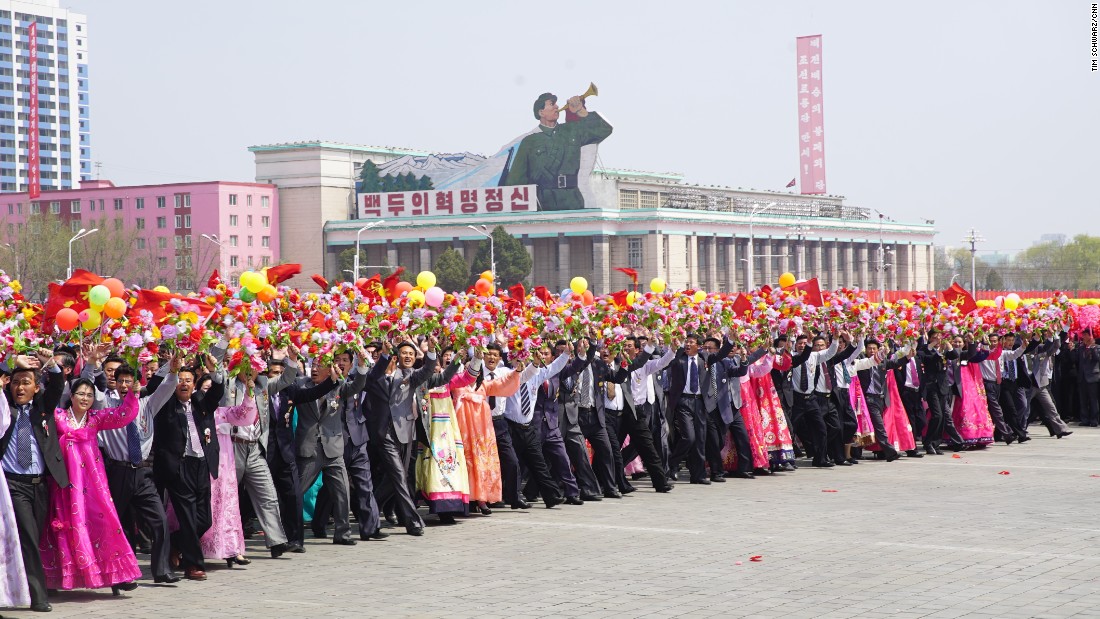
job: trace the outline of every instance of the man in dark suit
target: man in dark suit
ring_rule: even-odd
[[[1086,329],[1082,335],[1082,344],[1073,351],[1076,362],[1076,381],[1079,389],[1080,399],[1080,425],[1085,426],[1097,427],[1100,423],[1100,346],[1097,345],[1094,334],[1091,329]]]
[[[716,351],[708,368],[705,380],[706,388],[703,393],[704,405],[708,415],[706,455],[711,468],[711,481],[725,481],[724,466],[721,454],[726,434],[730,435],[737,452],[738,466],[733,476],[737,478],[754,479],[751,445],[746,427],[740,411],[742,404],[740,378],[748,373],[749,367],[768,352],[766,348],[757,350],[747,357],[743,346],[730,346],[726,358],[719,358],[720,352],[717,338],[710,338],[706,341],[708,352],[711,347]]]
[[[596,486],[592,486],[578,475],[583,500],[598,500],[602,497],[611,498],[621,498],[623,469],[619,447],[611,438],[613,431],[609,426],[608,414],[617,415],[621,413],[606,411],[601,385],[606,381],[608,366],[596,359],[597,349],[588,339],[583,338],[574,346],[575,358],[557,377],[563,394],[562,398],[567,401],[566,410],[574,409],[583,435],[592,444],[593,456],[591,468]],[[559,347],[557,353],[562,354],[568,347]],[[617,416],[611,421],[618,422]]]
[[[673,488],[667,476],[668,470],[655,445],[652,433],[654,410],[657,405],[655,375],[670,364],[675,357],[678,344],[674,342],[661,357],[654,358],[656,347],[648,344],[642,347],[643,337],[630,337],[623,342],[623,352],[626,362],[617,361],[607,365],[605,381],[622,386],[624,407],[615,430],[618,443],[623,444],[629,437],[629,444],[621,450],[621,462],[629,462],[640,455],[655,490],[662,493],[668,492]],[[621,463],[618,473],[630,492],[635,489],[626,482]]]
[[[268,393],[270,418],[265,453],[279,500],[279,514],[288,542],[288,550],[297,553],[304,553],[303,495],[297,463],[297,451],[294,430],[295,407],[316,401],[335,388],[336,383],[329,376],[319,382],[300,385],[293,383],[282,389],[269,389]],[[297,359],[278,360],[271,359],[268,366],[269,385],[277,384],[291,363],[296,363]]]
[[[905,349],[892,359],[886,359],[880,353],[880,343],[871,337],[866,339],[863,360],[874,360],[872,367],[860,369],[857,372],[874,430],[876,443],[888,462],[898,459],[900,454],[890,443],[886,432],[883,418],[884,412],[890,404],[886,372],[905,366],[915,355],[915,349]]]
[[[573,473],[562,434],[558,401],[559,383],[561,372],[537,384],[535,388],[535,400],[533,404],[531,425],[541,445],[544,458],[552,476],[564,491],[564,503],[571,505],[582,505],[581,490]],[[547,344],[536,351],[537,358],[533,362],[542,367],[548,367],[558,355]],[[534,475],[530,475],[525,490],[526,500],[531,501],[538,495],[539,487]],[[572,358],[566,368],[583,365],[583,360]],[[594,498],[588,494],[588,500],[602,500],[598,496]],[[520,390],[528,388],[521,384]]]
[[[415,440],[415,424],[420,412],[415,394],[418,387],[435,374],[437,341],[430,337],[428,350],[421,368],[414,370],[417,348],[412,342],[404,341],[398,345],[396,356],[390,357],[390,342],[383,343],[382,354],[368,374],[367,385],[371,414],[368,424],[372,439],[379,443],[380,469],[385,473],[376,491],[378,504],[383,505],[393,500],[398,514],[403,521],[408,535],[423,536],[424,522],[417,512],[407,482],[407,467]]]
[[[927,429],[923,441],[923,447],[928,455],[943,455],[941,445],[946,426],[946,415],[950,415],[946,402],[951,389],[947,371],[947,362],[958,358],[959,353],[949,341],[944,341],[942,333],[933,329],[928,332],[927,339],[922,338],[917,349],[917,357],[922,368],[921,374],[923,381],[925,400],[928,406],[929,418]]]
[[[217,478],[220,453],[216,432],[214,414],[224,393],[224,376],[219,372],[215,373],[216,363],[211,355],[203,355],[206,373],[214,375],[212,385],[206,393],[195,390],[200,371],[192,367],[179,370],[175,396],[154,419],[154,477],[159,487],[168,491],[180,528],[171,535],[173,547],[180,551],[186,578],[193,580],[206,580],[205,566],[200,539],[212,524],[210,497],[211,477]]]
[[[52,609],[48,601],[44,570],[39,549],[41,532],[46,523],[49,502],[47,478],[51,476],[60,487],[69,487],[68,473],[61,454],[54,413],[60,402],[65,386],[64,374],[48,349],[39,349],[35,357],[19,356],[15,359],[7,395],[12,423],[0,441],[0,457],[12,503],[33,610],[46,613]],[[39,367],[48,377],[45,389],[39,386]]]
[[[702,398],[707,356],[700,354],[701,337],[690,333],[669,367],[670,377],[670,389],[666,415],[674,421],[678,437],[670,457],[670,466],[674,472],[686,458],[692,484],[711,484],[710,480],[706,478],[705,443],[707,421]],[[675,472],[670,475],[675,479]]]
[[[796,338],[796,354],[792,359],[791,381],[794,391],[793,422],[807,452],[812,452],[814,467],[824,468],[848,464],[843,457],[843,446],[838,415],[829,411],[829,398],[832,392],[827,361],[837,353],[840,338],[834,338],[830,346],[823,335],[817,335],[811,340],[803,333]]]
[[[612,467],[608,462],[611,456],[611,448],[604,426],[599,423],[582,424],[578,399],[576,373],[583,369],[583,363],[574,362],[569,364],[560,374],[551,381],[556,387],[560,428],[582,500],[599,501],[603,487],[614,492],[614,485],[607,484],[614,477],[610,474]],[[555,342],[555,353],[560,356],[571,347],[564,339]],[[591,444],[595,455],[591,463],[585,445],[586,438]],[[579,341],[575,347],[578,362],[583,360],[583,353],[579,352],[582,345]]]

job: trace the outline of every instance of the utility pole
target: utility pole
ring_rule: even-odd
[[[793,236],[797,239],[796,256],[796,272],[795,274],[798,279],[805,279],[804,268],[805,262],[804,249],[805,251],[804,242],[806,237],[812,230],[805,224],[801,221],[791,227]],[[817,265],[819,269],[821,265]]]
[[[976,244],[985,240],[976,229],[971,228],[966,236],[962,241],[970,244],[971,262],[971,295],[976,291]]]

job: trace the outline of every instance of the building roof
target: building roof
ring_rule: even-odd
[[[286,150],[295,150],[313,148],[325,148],[347,150],[367,153],[405,156],[403,155],[426,156],[433,154],[428,151],[400,147],[384,146],[376,146],[352,144],[319,140],[257,145],[248,147],[249,152],[264,152]]]

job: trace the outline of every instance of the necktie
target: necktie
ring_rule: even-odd
[[[1016,367],[1014,361],[1006,361],[1005,367],[1007,375],[1009,380],[1016,381]]]
[[[915,359],[910,361],[911,382],[914,388],[920,388],[920,382],[918,368],[916,360]]]
[[[713,400],[717,395],[717,373],[718,365],[713,365],[709,371],[708,397]]]
[[[589,407],[592,390],[590,381],[591,373],[590,367],[586,367],[581,373],[579,382],[578,391],[580,395],[578,404],[586,408]]]
[[[689,393],[694,394],[699,394],[699,385],[698,368],[695,357],[691,357],[689,360],[689,374],[688,378],[689,384]]]
[[[995,363],[996,373],[996,383],[999,384],[1002,382],[1002,377],[1001,364],[999,363]]]
[[[521,416],[525,419],[531,412],[531,406],[530,408],[531,401],[528,386],[526,383],[520,386],[520,395],[522,407]]]
[[[184,403],[184,408],[192,450],[201,455],[203,454],[202,445],[197,428],[196,422],[193,417],[191,403],[188,401]]]
[[[809,388],[808,374],[806,365],[805,363],[798,367],[800,377],[799,380],[799,391],[802,393],[809,393],[810,389]]]
[[[21,408],[16,422],[17,448],[17,461],[20,467],[24,470],[29,469],[32,464],[32,438],[30,416],[30,406],[27,405]]]
[[[141,440],[136,420],[131,422],[126,426],[127,444],[127,453],[129,462],[134,465],[139,465],[142,461],[142,457]]]
[[[491,414],[495,412],[496,408],[497,400],[495,396],[489,396],[488,401],[489,406]],[[495,372],[489,372],[488,377],[491,380],[495,379]]]
[[[846,362],[842,362],[841,364],[845,385],[846,388],[851,382],[851,376]]]
[[[871,379],[870,392],[873,394],[879,395],[883,393],[882,384],[882,378],[881,371],[877,368],[871,368]]]

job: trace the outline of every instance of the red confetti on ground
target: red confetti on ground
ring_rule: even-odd
[[[1010,472],[1006,470],[1002,471],[1001,471],[997,474],[1002,475],[1010,475]]]
[[[963,457],[958,454],[952,454],[952,458],[956,459],[960,459]]]
[[[1093,478],[1100,478],[1100,475],[1096,474],[1093,474],[1089,476]]]
[[[837,490],[833,489],[823,489],[822,492],[827,493],[834,493],[838,492]]]
[[[753,555],[755,556],[751,556],[749,560],[752,562],[761,562],[763,558],[761,555]]]

